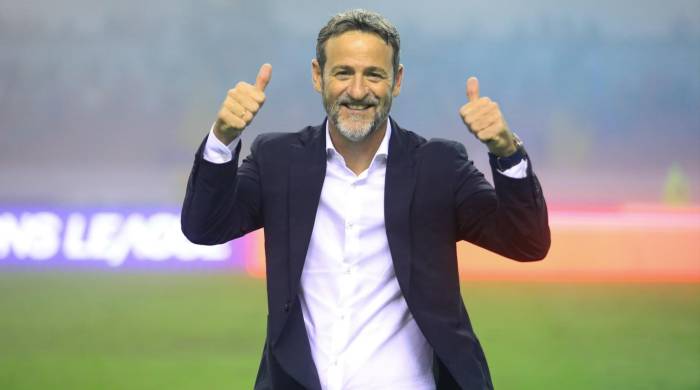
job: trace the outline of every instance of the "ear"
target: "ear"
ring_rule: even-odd
[[[392,90],[392,94],[395,98],[396,97],[400,94],[401,86],[403,78],[404,71],[404,67],[401,63],[398,68],[398,70],[395,76],[393,89]]]
[[[320,93],[322,92],[322,71],[317,59],[313,58],[311,62],[312,80],[313,85],[315,90]]]

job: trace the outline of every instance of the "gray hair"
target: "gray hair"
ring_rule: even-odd
[[[325,49],[326,43],[329,39],[350,31],[360,31],[374,34],[381,38],[393,48],[393,56],[392,61],[394,76],[397,74],[399,66],[400,36],[395,26],[380,14],[362,9],[355,9],[339,13],[332,17],[324,27],[320,30],[317,38],[316,51],[316,57],[319,63],[321,70],[323,70],[326,60]]]

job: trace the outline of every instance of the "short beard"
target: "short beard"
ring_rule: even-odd
[[[350,141],[355,142],[359,142],[363,140],[368,137],[371,133],[375,131],[378,126],[379,119],[375,114],[375,118],[370,122],[366,122],[364,126],[351,128],[338,119],[338,113],[335,114],[332,120],[336,128],[339,132],[343,136]]]
[[[345,94],[341,95],[332,105],[324,92],[323,97],[324,107],[328,115],[329,119],[334,126],[343,137],[352,142],[359,142],[364,140],[380,127],[387,119],[392,102],[392,98],[389,94],[384,101],[373,96],[369,96],[361,101],[356,101]],[[373,105],[375,108],[375,114],[371,121],[365,122],[358,125],[356,121],[351,120],[355,126],[349,123],[344,123],[339,120],[340,109],[342,104],[354,104]]]

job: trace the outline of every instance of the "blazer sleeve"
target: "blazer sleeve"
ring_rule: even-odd
[[[230,162],[219,164],[211,163],[203,158],[203,153],[206,142],[206,138],[197,151],[192,169],[188,181],[181,214],[181,229],[185,236],[193,243],[205,245],[221,244],[262,227],[261,185],[256,157],[260,136],[251,145],[251,154],[238,166],[241,144],[239,143]]]
[[[544,259],[549,249],[551,240],[546,203],[538,180],[532,168],[532,161],[528,158],[527,177],[520,179],[509,178],[497,171],[494,158],[490,159],[495,188],[491,186],[468,158],[464,145],[457,144],[455,187],[455,193],[457,216],[458,238],[468,241],[486,249],[518,261],[532,261]]]

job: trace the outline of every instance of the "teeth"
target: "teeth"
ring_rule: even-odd
[[[370,106],[360,105],[347,105],[348,108],[356,110],[363,110],[369,107]]]

